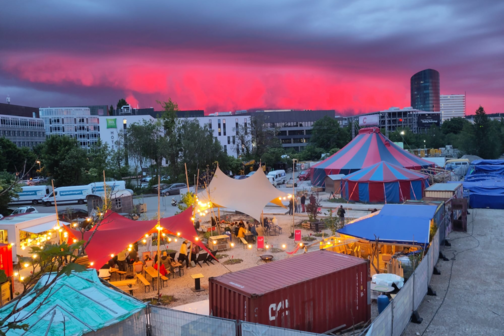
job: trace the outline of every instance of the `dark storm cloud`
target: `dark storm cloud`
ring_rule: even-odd
[[[86,59],[97,64],[104,59],[129,57],[138,59],[139,64],[157,61],[228,65],[309,67],[344,77],[361,76],[386,76],[403,81],[408,87],[410,77],[414,72],[427,68],[434,68],[441,72],[442,91],[453,93],[468,91],[474,94],[498,98],[502,93],[504,73],[503,59],[504,3],[497,1],[354,1],[244,1],[218,0],[214,1],[47,1],[38,3],[8,2],[3,4],[0,24],[0,86],[8,78],[12,86],[59,93],[67,93],[69,97],[101,98],[111,94],[120,96],[124,89],[101,82],[88,87],[77,84],[67,85],[24,80],[19,74],[20,64],[12,68],[1,64],[10,64],[16,56],[21,56],[28,62],[55,55]]]

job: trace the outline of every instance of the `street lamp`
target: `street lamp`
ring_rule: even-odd
[[[129,161],[128,157],[127,144],[127,119],[123,119],[123,125],[124,139],[125,157],[125,164],[128,165]]]
[[[39,165],[39,169],[41,169],[41,162],[42,161],[38,160],[35,162]]]
[[[426,140],[423,140],[424,144],[424,149],[426,149]]]

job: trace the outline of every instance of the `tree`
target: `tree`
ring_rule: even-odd
[[[277,163],[282,161],[282,157],[285,153],[282,147],[274,147],[269,149],[262,155],[261,159],[262,163],[268,166],[272,166]]]
[[[169,98],[167,102],[156,101],[162,106],[164,112],[161,116],[163,127],[165,131],[165,135],[169,137],[173,133],[177,118],[178,105]]]
[[[351,135],[347,134],[347,130],[340,127],[339,122],[334,118],[328,116],[324,116],[324,117],[316,121],[313,125],[312,135],[309,143],[315,147],[322,148],[327,151],[333,148],[341,148],[345,146],[350,140]]]
[[[103,143],[100,138],[95,145],[91,146],[89,153],[89,171],[88,175],[90,176],[91,182],[102,181],[102,172],[108,168],[109,157],[111,156],[111,152],[107,143]]]
[[[320,160],[323,153],[324,154],[328,152],[322,148],[316,147],[310,144],[306,146],[300,154],[299,159],[304,161],[305,160]]]
[[[11,201],[18,198],[18,193],[22,191],[22,190],[18,183],[16,183],[16,176],[3,171],[0,174],[0,214],[5,215],[9,215],[8,206]]]
[[[47,172],[54,179],[57,186],[74,185],[82,184],[81,183],[88,165],[87,154],[85,150],[80,147],[76,139],[69,137],[52,135],[45,141],[42,153],[42,161]]]
[[[119,99],[119,100],[117,104],[117,109],[115,110],[120,110],[123,106],[128,105],[129,105],[125,99],[123,98]]]
[[[476,112],[474,120],[474,135],[476,154],[481,157],[485,159],[492,159],[497,158],[500,154],[500,143],[501,143],[498,132],[495,125],[489,120],[482,106],[480,106]]]
[[[20,173],[26,166],[30,166],[34,164],[36,160],[35,154],[26,147],[20,148],[16,146],[13,142],[6,138],[2,137],[0,140],[0,171],[5,170],[12,173]]]
[[[457,117],[444,121],[441,127],[443,134],[458,134],[462,132],[464,125],[469,124],[471,123],[465,119],[466,118]]]
[[[446,142],[445,141],[445,137],[443,133],[440,128],[436,125],[432,125],[427,132],[426,141],[426,147],[429,148],[437,148],[444,147]]]
[[[113,114],[114,116],[114,110],[113,105],[110,105],[109,112],[108,110],[108,115],[112,116]]]

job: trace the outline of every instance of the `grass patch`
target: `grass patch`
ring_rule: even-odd
[[[241,259],[230,259],[223,262],[223,264],[227,265],[231,265],[238,264],[244,261]]]
[[[216,254],[215,257],[220,260],[221,259],[228,257],[228,255],[226,254]]]
[[[170,295],[164,295],[162,296],[161,297],[160,304],[163,305],[167,305],[173,302],[177,301],[175,297]],[[158,301],[157,298],[150,298],[148,299],[143,299],[143,302],[145,302],[149,303],[153,305],[158,305]]]
[[[316,240],[316,238],[311,236],[306,236],[301,238],[303,239],[301,240],[306,241],[312,241]]]
[[[312,235],[316,237],[320,237],[324,236],[324,233],[320,232],[316,233]],[[328,236],[328,234],[325,234],[325,236]]]
[[[279,248],[272,248],[268,250],[269,252],[273,253],[277,253],[284,252],[284,250]]]

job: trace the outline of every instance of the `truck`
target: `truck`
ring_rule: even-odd
[[[42,199],[44,205],[49,206],[53,205],[55,198],[57,203],[66,204],[73,203],[84,204],[86,201],[86,196],[92,193],[91,186],[89,185],[81,185],[77,186],[59,187],[54,190],[54,195],[52,193]]]
[[[107,187],[107,192],[113,192],[121,190],[125,190],[125,181],[106,181],[105,183]],[[104,182],[94,182],[89,184],[92,193],[103,193],[104,191]]]
[[[22,186],[22,191],[18,195],[17,199],[13,199],[10,204],[22,204],[26,203],[37,204],[42,201],[42,199],[50,194],[50,187],[45,185],[40,185],[38,186]]]

